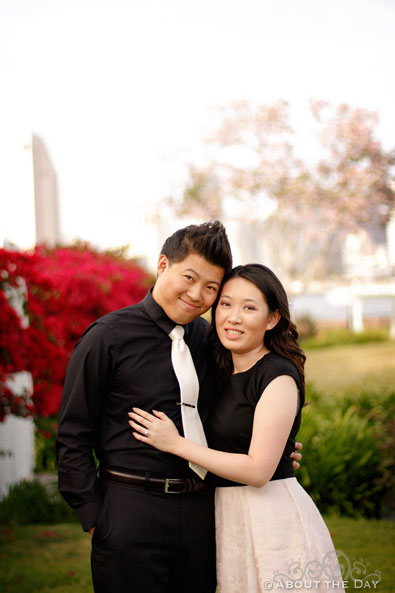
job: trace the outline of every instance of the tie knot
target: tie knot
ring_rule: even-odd
[[[169,336],[173,341],[176,340],[181,340],[183,339],[185,330],[184,329],[182,326],[176,325],[173,329],[169,334]]]

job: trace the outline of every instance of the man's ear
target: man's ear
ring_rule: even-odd
[[[162,274],[169,266],[169,261],[166,255],[165,254],[161,254],[158,260],[157,268],[157,272],[158,276]]]

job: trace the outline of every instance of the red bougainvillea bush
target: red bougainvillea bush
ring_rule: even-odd
[[[47,248],[40,246],[31,252],[22,252],[0,249],[0,421],[9,413],[21,416],[50,416],[56,414],[60,404],[62,387],[68,362],[73,346],[87,326],[99,317],[111,311],[140,301],[145,295],[150,284],[150,276],[133,262],[109,253],[99,253],[86,246]],[[34,388],[32,397],[24,390],[15,394],[7,385],[7,380],[14,372],[29,371],[33,379]]]

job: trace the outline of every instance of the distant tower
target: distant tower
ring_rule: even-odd
[[[31,146],[33,169],[34,198],[35,226],[36,243],[44,243],[53,246],[60,241],[58,207],[58,198],[57,175],[43,141],[37,136],[32,134]]]
[[[49,247],[61,242],[59,223],[57,175],[42,138],[32,133],[26,143],[14,138],[10,143],[6,156],[6,166],[3,170],[0,180],[1,209],[0,214],[0,246],[3,242],[6,247],[13,245],[20,249],[29,249],[40,243],[46,243]]]

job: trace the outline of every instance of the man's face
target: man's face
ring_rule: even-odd
[[[159,259],[157,268],[158,276],[153,292],[153,297],[171,319],[178,324],[186,324],[203,314],[213,305],[219,290],[224,273],[223,268],[209,263],[206,259],[199,255],[192,253],[180,262],[169,264],[168,258],[162,254]]]

